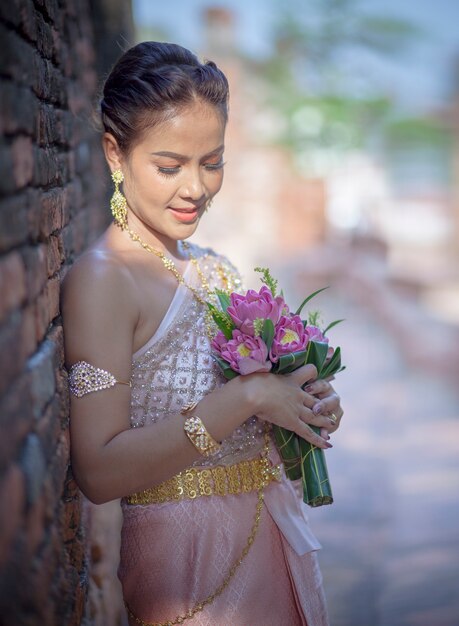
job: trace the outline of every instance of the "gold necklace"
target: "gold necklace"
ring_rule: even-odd
[[[173,274],[179,283],[187,287],[194,295],[197,300],[202,304],[206,305],[206,301],[202,298],[197,289],[185,281],[183,274],[180,273],[173,260],[166,256],[162,251],[152,247],[151,245],[143,241],[138,234],[128,227],[125,230],[131,239],[133,241],[140,244],[142,248],[160,258],[165,268]],[[210,297],[214,295],[210,287],[206,278],[199,267],[197,260],[191,253],[189,243],[182,241],[182,245],[188,253],[191,262],[195,265],[201,280],[202,286],[207,292]]]

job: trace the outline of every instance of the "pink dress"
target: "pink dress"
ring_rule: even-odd
[[[256,491],[237,495],[211,496],[162,504],[130,505],[123,500],[123,525],[119,574],[125,599],[132,612],[146,623],[166,623],[185,613],[216,590],[246,545],[255,515],[257,496]],[[251,549],[227,587],[213,602],[184,623],[191,626],[326,626],[328,621],[321,576],[315,552],[321,547],[309,529],[304,505],[294,486],[284,475],[281,482],[273,482],[266,487],[259,529]],[[211,357],[203,307],[188,288],[182,285],[177,290],[162,323],[153,337],[133,355],[132,378],[131,427],[150,427],[159,420],[176,419],[182,407],[190,401],[196,401],[226,381]],[[211,457],[202,457],[193,466],[200,467],[232,464],[259,456],[264,444],[262,424],[253,416],[223,442],[220,450]],[[211,286],[240,291],[241,285],[237,275],[226,259],[193,245],[192,251]],[[195,266],[190,261],[184,275],[187,282],[199,288],[201,282]],[[222,285],[221,268],[232,275],[230,282]],[[276,464],[280,460],[272,443],[270,457]]]

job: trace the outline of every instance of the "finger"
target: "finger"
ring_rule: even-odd
[[[307,393],[315,395],[323,394],[326,395],[334,392],[333,388],[330,383],[323,379],[319,379],[312,382],[313,383],[308,383],[304,389]]]
[[[315,415],[310,409],[304,408],[301,412],[299,416],[302,421],[308,424],[318,427],[325,428],[329,430],[335,426],[335,422],[330,416],[326,415]]]
[[[320,433],[320,434],[322,438],[327,440],[328,441],[330,439],[329,430],[326,429],[328,428],[321,428]]]
[[[309,426],[300,420],[299,421],[294,431],[294,432],[307,441],[317,447],[324,449],[332,448],[334,446],[327,441],[318,434],[313,431]]]
[[[302,387],[304,384],[317,378],[318,373],[316,367],[310,363],[299,368],[290,374],[288,376]]]
[[[310,409],[312,409],[316,403],[317,404],[319,402],[318,398],[311,394],[306,392],[303,392],[302,398],[302,402],[304,406]]]
[[[313,406],[313,411],[316,415],[323,414],[328,414],[332,413],[338,414],[340,407],[340,400],[339,396],[335,393],[322,399]]]

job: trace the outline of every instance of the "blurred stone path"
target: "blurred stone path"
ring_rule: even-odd
[[[317,301],[327,322],[338,317],[348,320],[329,332],[335,345],[341,345],[348,369],[340,374],[335,383],[346,412],[342,427],[333,437],[334,448],[326,453],[335,499],[334,505],[310,510],[310,522],[324,549],[319,554],[329,605],[332,626],[459,626],[459,390],[436,376],[434,371],[414,371],[407,368],[397,347],[385,331],[362,310],[336,295],[330,301],[325,293]],[[418,340],[435,343],[435,329],[426,328],[426,334]]]

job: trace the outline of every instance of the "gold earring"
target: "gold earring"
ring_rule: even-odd
[[[212,204],[213,202],[213,198],[211,199],[207,202],[205,209],[205,212],[207,212]]]
[[[128,229],[127,216],[127,203],[126,199],[118,187],[124,180],[123,173],[119,168],[112,173],[111,177],[115,186],[115,189],[110,201],[111,212],[112,212],[114,218],[115,224],[123,230]]]

